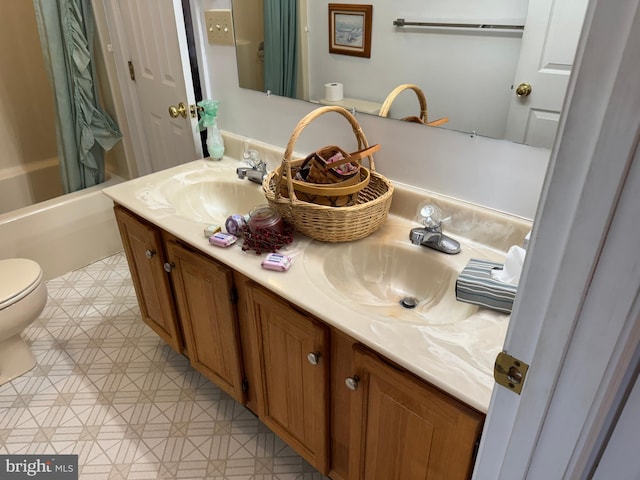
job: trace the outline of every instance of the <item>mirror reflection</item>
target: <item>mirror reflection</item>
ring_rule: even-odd
[[[409,87],[393,94],[401,85],[413,85],[423,93],[426,103],[426,123],[434,122],[438,127],[549,148],[552,144],[588,0],[442,0],[426,3],[422,0],[405,0],[394,2],[371,0],[356,3],[373,5],[370,25],[371,43],[370,59],[343,53],[330,53],[330,37],[329,0],[232,0],[240,87],[322,104],[337,104],[359,112],[396,119],[418,119],[423,114],[417,91]],[[358,20],[359,31],[349,32],[349,39],[357,44],[362,27],[367,28],[367,20]],[[352,4],[340,3],[349,15]],[[387,109],[382,108],[391,95],[392,101]]]

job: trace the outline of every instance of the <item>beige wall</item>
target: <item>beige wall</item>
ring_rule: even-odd
[[[31,0],[1,0],[0,5],[0,16],[3,20],[0,34],[0,169],[11,167],[57,156],[53,95],[44,65],[33,5]]]
[[[245,88],[261,91],[264,89],[264,64],[258,57],[259,44],[264,41],[263,6],[263,0],[234,0],[233,7],[234,27],[238,54],[241,59],[238,63],[240,67],[238,72],[240,85]]]
[[[4,20],[0,35],[0,170],[50,158],[57,157],[54,97],[44,62],[32,0],[1,0],[0,5],[0,17]],[[104,10],[101,0],[94,0],[98,35],[96,39],[95,60],[103,107],[122,128],[127,120],[117,115],[118,88],[111,85],[104,64],[113,64],[113,59],[106,50],[109,39],[104,27]],[[108,171],[125,178],[137,175],[128,164],[123,142],[119,142],[105,157]]]

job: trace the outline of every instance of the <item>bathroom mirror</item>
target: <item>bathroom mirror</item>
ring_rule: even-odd
[[[342,83],[342,100],[336,103],[363,113],[377,114],[388,95],[400,84],[416,84],[422,91],[427,101],[429,121],[445,117],[449,120],[438,127],[543,147],[551,146],[586,7],[586,0],[442,0],[426,3],[422,0],[403,0],[396,2],[365,0],[356,3],[373,5],[371,58],[329,53],[328,0],[277,2],[281,10],[284,3],[295,3],[297,22],[286,24],[276,17],[270,21],[282,31],[297,31],[295,50],[295,72],[295,83],[286,90],[265,87],[264,39],[265,31],[264,4],[269,0],[232,0],[240,87],[277,94],[321,104],[337,104],[325,99],[331,95],[325,84]],[[392,120],[420,114],[417,95],[408,89],[395,98],[388,115]],[[522,49],[524,40],[536,36],[555,41],[553,52],[546,44],[545,52]],[[537,62],[532,73],[523,78],[521,51]],[[563,78],[561,82],[538,78],[539,71],[549,71],[548,64]],[[532,83],[534,93],[529,97],[516,95],[520,83]],[[539,22],[541,17],[555,19],[556,26]],[[416,26],[413,22],[442,24],[442,26]],[[405,19],[405,26],[393,25],[399,19]],[[539,67],[541,57],[546,63],[544,68]],[[267,69],[279,63],[271,61]]]

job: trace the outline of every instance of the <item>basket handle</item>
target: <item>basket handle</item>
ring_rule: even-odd
[[[415,92],[419,102],[420,109],[420,113],[418,117],[413,116],[404,118],[401,120],[432,126],[437,126],[448,122],[448,117],[444,117],[428,123],[428,114],[426,97],[421,88],[414,84],[402,84],[395,88],[387,97],[383,103],[378,116],[384,117],[388,117],[389,111],[393,102],[399,95],[402,92],[409,89]]]
[[[360,125],[354,116],[347,110],[340,106],[323,106],[312,111],[300,120],[294,129],[289,140],[283,156],[283,168],[281,168],[276,181],[276,187],[275,192],[276,200],[280,195],[280,185],[282,184],[283,176],[286,176],[287,187],[290,203],[297,201],[293,186],[292,179],[291,162],[294,149],[296,143],[303,130],[314,120],[325,113],[334,112],[343,116],[350,124],[357,141],[358,150],[367,149],[369,145],[365,135]],[[374,159],[372,155],[368,155],[370,170],[375,171]]]
[[[427,105],[426,98],[422,90],[417,85],[411,84],[402,84],[392,90],[383,103],[378,116],[387,117],[392,104],[402,91],[410,89],[415,92],[419,102],[420,110],[419,119],[425,122],[427,118]]]

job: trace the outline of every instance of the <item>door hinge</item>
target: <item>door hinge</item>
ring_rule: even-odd
[[[128,67],[131,80],[133,81],[137,80],[135,78],[135,70],[132,61],[128,61]]]
[[[497,383],[520,395],[525,380],[529,365],[522,361],[510,355],[503,351],[497,355],[494,366],[494,377]]]
[[[237,290],[235,286],[232,286],[230,290],[230,300],[232,304],[237,304],[238,302],[238,295]]]
[[[242,392],[246,394],[248,392],[249,388],[249,384],[247,379],[245,378],[244,377],[241,384],[241,388]]]

